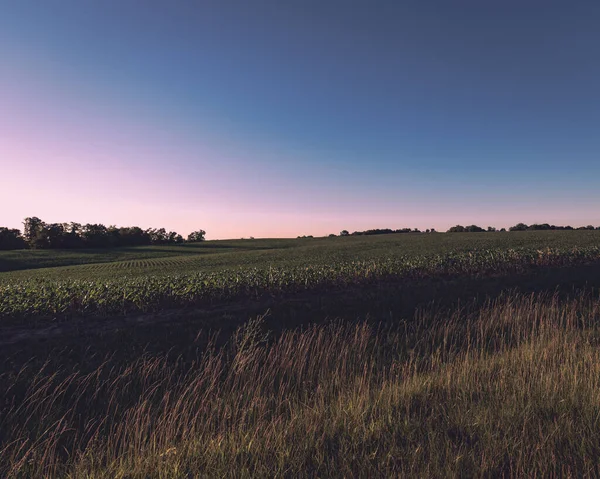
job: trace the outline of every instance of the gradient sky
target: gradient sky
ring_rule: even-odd
[[[435,227],[441,231],[456,223],[507,226],[521,221],[579,225],[600,223],[600,2],[506,1],[294,1],[6,0],[0,3],[0,226],[20,227],[25,216],[38,216],[48,222],[74,221],[173,229],[183,234],[202,227],[213,238],[319,235],[372,228]]]

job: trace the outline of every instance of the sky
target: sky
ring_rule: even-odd
[[[27,0],[0,0],[0,226],[20,227],[24,217],[37,216],[48,222],[75,222],[162,227],[184,234],[202,228],[210,239],[248,237],[290,237],[379,228],[447,228],[456,224],[505,227],[521,222],[600,226],[600,1],[333,1],[293,0],[283,1]]]

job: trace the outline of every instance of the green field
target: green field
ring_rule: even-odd
[[[0,317],[17,317],[127,314],[190,306],[204,306],[255,298],[265,294],[292,294],[304,291],[324,291],[377,282],[451,276],[492,275],[518,273],[536,267],[585,264],[600,258],[600,231],[578,231],[577,232],[444,234],[410,234],[318,239],[223,241],[207,242],[196,246],[137,248],[100,253],[96,251],[61,252],[31,251],[3,254],[3,264],[14,269],[0,274]],[[95,261],[77,265],[55,266],[66,261]]]
[[[0,281],[38,277],[57,279],[77,278],[86,279],[104,278],[109,279],[117,275],[135,276],[207,272],[248,267],[291,267],[313,265],[327,265],[337,262],[363,261],[439,255],[490,250],[558,248],[563,249],[600,246],[600,231],[536,231],[499,233],[409,234],[322,238],[290,239],[267,239],[214,241],[178,246],[159,246],[97,250],[29,250],[0,252]]]
[[[211,241],[192,245],[104,250],[1,252],[0,260],[0,477],[112,478],[273,477],[581,477],[600,475],[597,459],[600,452],[600,231],[530,231],[502,233],[410,234],[324,238]]]

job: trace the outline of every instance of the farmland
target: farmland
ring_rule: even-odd
[[[0,475],[4,477],[265,477],[364,476],[597,475],[600,390],[598,344],[600,333],[600,231],[530,231],[503,233],[398,234],[352,237],[211,241],[196,244],[93,250],[0,252]]]
[[[53,256],[48,252],[34,252],[4,253],[3,268],[30,268],[4,272],[0,276],[0,317],[21,317],[96,314],[124,314],[153,311],[168,307],[204,305],[256,297],[266,294],[281,294],[305,291],[336,289],[380,281],[446,276],[514,273],[534,267],[584,264],[600,258],[599,232],[581,232],[400,235],[375,237],[284,240],[254,240],[231,242],[208,242],[200,246],[132,249],[108,253],[108,261],[100,261],[99,253],[74,253]],[[73,266],[53,266],[64,261],[93,261]],[[41,264],[50,265],[44,268],[33,268]]]
[[[392,235],[322,238],[209,241],[201,243],[178,246],[123,248],[99,250],[29,250],[0,252],[0,281],[38,277],[53,279],[109,279],[117,275],[135,276],[207,272],[248,267],[288,267],[330,264],[337,262],[363,261],[405,257],[437,256],[454,253],[474,252],[487,250],[504,251],[511,249],[568,249],[600,246],[600,231],[583,231],[574,232],[568,231],[534,231],[511,233],[402,234]]]

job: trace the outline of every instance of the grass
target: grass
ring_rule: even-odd
[[[0,377],[1,396],[0,436],[3,477],[171,478],[188,477],[289,477],[406,476],[420,477],[597,475],[600,450],[600,298],[590,293],[565,299],[549,295],[506,295],[481,306],[464,307],[449,311],[430,308],[417,312],[413,318],[385,325],[341,322],[307,327],[270,337],[259,317],[239,329],[223,347],[200,347],[196,361],[148,355],[124,364],[109,356],[97,369],[85,370],[84,364],[65,370],[29,365]]]
[[[591,288],[600,286],[600,231],[471,234],[414,234],[367,237],[207,242],[197,245],[94,251],[29,251],[0,253],[0,345],[0,478],[46,478],[336,477],[600,476],[600,296]]]

